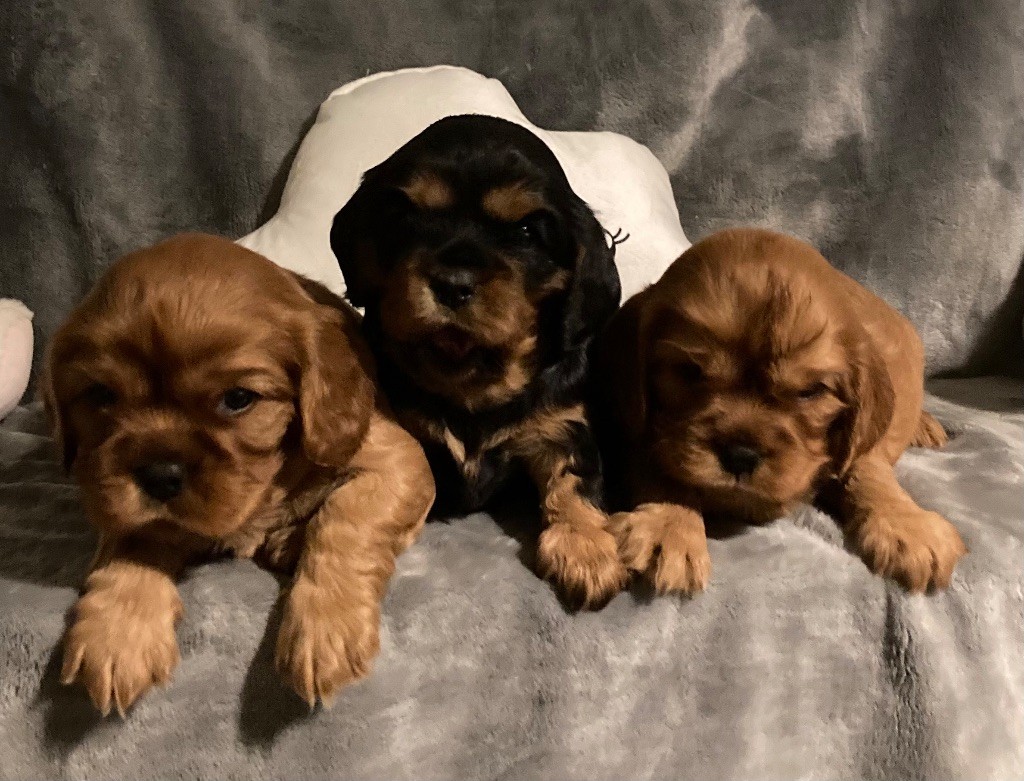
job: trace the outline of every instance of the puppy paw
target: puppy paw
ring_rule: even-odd
[[[180,659],[174,626],[180,614],[180,602],[168,610],[136,604],[121,606],[93,593],[86,593],[75,607],[76,619],[65,635],[61,680],[65,685],[81,680],[93,702],[103,715],[109,714],[112,704],[122,717],[133,702],[153,686],[167,684]]]
[[[933,417],[929,413],[922,411],[919,421],[918,426],[911,444],[918,447],[940,448],[946,445],[948,441],[948,436],[942,425]]]
[[[611,519],[611,527],[617,538],[621,560],[628,569],[643,574],[659,593],[678,592],[690,595],[704,590],[710,578],[711,567],[703,521],[695,511],[677,505],[652,503],[641,505],[631,512],[616,513]]]
[[[954,526],[939,514],[916,507],[911,510],[882,512],[873,512],[853,530],[854,543],[865,562],[876,574],[893,578],[911,592],[923,592],[930,587],[945,588],[949,585],[956,563],[967,551],[965,544]]]
[[[329,707],[338,689],[367,675],[379,648],[379,611],[377,605],[359,605],[332,590],[307,582],[297,582],[288,596],[276,647],[276,667],[282,677],[312,709],[318,700]]]
[[[604,529],[595,525],[555,522],[545,529],[539,538],[538,559],[541,575],[552,581],[568,601],[585,608],[596,608],[605,604],[625,586],[627,573],[618,556],[615,537]]]

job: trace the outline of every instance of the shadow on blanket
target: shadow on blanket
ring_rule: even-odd
[[[270,748],[281,733],[291,725],[315,714],[297,695],[283,684],[276,672],[274,662],[278,631],[281,623],[287,588],[291,581],[291,577],[274,573],[281,590],[269,615],[262,639],[250,664],[242,686],[238,719],[239,736],[244,745],[251,748]]]
[[[43,673],[36,701],[45,707],[43,739],[47,750],[57,755],[64,762],[74,749],[94,731],[105,726],[109,729],[111,724],[116,728],[117,718],[105,719],[94,706],[81,686],[69,687],[61,683],[60,679],[63,657],[63,643],[57,643],[52,650]],[[72,613],[70,607],[65,615],[65,630],[70,623]]]
[[[313,711],[281,682],[274,665],[275,649],[289,576],[277,575],[281,591],[269,616],[263,636],[246,674],[241,692],[238,719],[239,736],[247,747],[270,748],[281,733],[291,725],[313,715]],[[51,651],[37,693],[37,702],[46,710],[44,718],[44,741],[47,748],[63,761],[67,759],[75,748],[98,729],[119,729],[121,720],[115,715],[104,718],[91,702],[82,687],[62,685],[60,678],[63,656],[63,642],[58,642]],[[73,610],[69,606],[64,623],[66,629],[70,622]]]

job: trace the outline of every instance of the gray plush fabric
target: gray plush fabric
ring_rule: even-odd
[[[0,425],[0,778],[10,778],[779,778],[1021,778],[1024,774],[1024,397],[1020,382],[994,378],[935,382],[928,407],[957,434],[945,452],[911,451],[898,467],[907,490],[957,523],[971,549],[947,594],[911,597],[873,576],[844,547],[833,521],[810,509],[762,528],[711,541],[715,571],[709,591],[692,602],[626,592],[599,613],[569,615],[528,566],[535,530],[516,508],[431,525],[402,560],[384,609],[383,651],[372,677],[342,694],[331,711],[309,714],[271,671],[279,582],[250,563],[218,562],[192,571],[180,586],[188,615],[178,631],[184,658],[169,689],[146,696],[125,721],[98,719],[81,691],[58,685],[59,638],[94,545],[72,489],[52,457],[38,406],[22,407]],[[798,233],[910,316],[925,336],[931,373],[1024,373],[1021,315],[1024,308],[1024,6],[1017,0],[904,0],[898,3],[795,0],[627,0],[603,2],[285,0],[273,4],[215,0],[31,0],[2,4],[0,25],[0,296],[17,296],[33,308],[40,347],[112,257],[184,229],[243,235],[272,214],[295,147],[321,99],[339,84],[377,70],[440,63],[463,65],[502,79],[530,119],[551,129],[615,129],[650,145],[672,174],[684,227],[692,240],[727,224],[756,223]]]
[[[613,0],[601,2],[286,0],[269,4],[228,0],[29,0],[4,3],[0,15],[0,144],[0,295],[21,297],[35,312],[41,343],[112,257],[184,229],[202,229],[239,237],[273,214],[292,151],[320,101],[336,86],[370,72],[416,65],[455,63],[501,79],[532,122],[555,129],[620,131],[650,146],[671,173],[685,230],[692,241],[726,224],[753,222],[799,234],[908,314],[925,336],[931,372],[1024,370],[1021,319],[1024,308],[1024,32],[1024,6],[1017,0],[905,0],[895,3],[854,0]]]
[[[178,632],[184,658],[169,688],[146,696],[124,721],[98,718],[82,692],[56,683],[63,620],[91,554],[93,536],[51,454],[38,407],[22,408],[0,428],[0,778],[126,778],[635,779],[1012,779],[1024,776],[1024,594],[1024,527],[1024,397],[1019,382],[959,379],[941,384],[927,406],[956,435],[945,451],[910,450],[898,464],[902,482],[920,502],[949,516],[971,547],[947,593],[912,597],[874,576],[845,548],[835,523],[810,507],[774,523],[710,542],[715,573],[707,593],[692,600],[652,597],[639,589],[621,594],[600,613],[569,614],[527,566],[535,528],[482,515],[429,524],[419,543],[402,556],[385,604],[381,655],[371,678],[341,693],[332,710],[312,713],[277,681],[271,664],[279,583],[249,562],[221,561],[192,570],[180,587],[187,614]]]

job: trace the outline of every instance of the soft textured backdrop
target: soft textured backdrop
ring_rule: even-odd
[[[728,223],[755,222],[794,232],[818,245],[836,263],[889,297],[913,319],[927,339],[931,372],[1022,365],[1021,328],[1024,243],[1024,19],[1020,0],[928,0],[820,2],[816,0],[612,0],[590,3],[553,0],[420,0],[416,2],[199,0],[24,0],[3,4],[0,27],[0,294],[22,297],[35,312],[38,335],[45,338],[113,256],[186,228],[241,236],[272,213],[290,154],[322,98],[345,81],[379,70],[438,63],[460,64],[502,79],[528,118],[551,129],[608,129],[625,133],[650,146],[672,175],[686,234],[692,241]]]
[[[529,569],[531,527],[512,512],[434,523],[401,562],[386,603],[382,653],[374,676],[341,696],[332,711],[308,715],[270,670],[278,582],[247,563],[222,562],[197,569],[184,580],[183,661],[170,688],[146,697],[125,722],[97,720],[80,691],[56,684],[59,633],[94,544],[72,489],[54,461],[38,407],[21,408],[0,426],[0,778],[358,777],[396,778],[1019,778],[1024,776],[1024,523],[1024,403],[1019,379],[933,383],[928,406],[956,435],[946,452],[908,452],[898,470],[910,493],[957,523],[971,549],[947,594],[910,597],[873,576],[846,551],[833,521],[812,510],[710,544],[716,570],[708,593],[690,602],[627,592],[598,614],[570,615]],[[728,223],[755,222],[799,233],[910,315],[925,335],[932,372],[1020,371],[1024,205],[1024,14],[1019,0],[766,0],[593,2],[292,0],[18,0],[0,8],[0,294],[21,296],[35,311],[42,341],[113,256],[184,228],[242,235],[273,212],[288,160],[319,102],[334,86],[372,71],[445,61],[501,78],[530,119],[551,129],[617,129],[651,146],[672,174],[684,227],[692,240]]]

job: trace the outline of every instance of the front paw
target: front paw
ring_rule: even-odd
[[[710,578],[711,566],[703,520],[694,510],[676,505],[652,503],[641,505],[631,512],[616,513],[611,519],[611,527],[617,538],[622,561],[629,570],[640,573],[649,580],[659,593],[678,592],[690,595],[704,590]]]
[[[295,583],[289,593],[278,637],[276,653],[276,666],[279,673],[301,698],[314,708],[317,699],[329,706],[338,690],[345,685],[363,677],[369,672],[379,648],[379,610],[375,601],[359,604],[335,591],[306,582]]]
[[[955,526],[937,513],[915,507],[909,510],[875,511],[853,529],[854,544],[866,564],[877,574],[892,578],[912,592],[922,592],[930,588],[948,588],[956,562],[967,553],[967,549]]]
[[[625,586],[627,574],[618,556],[615,538],[603,528],[591,525],[556,522],[545,528],[539,539],[538,558],[541,575],[554,582],[566,599],[585,608],[601,607]]]
[[[65,635],[61,680],[65,685],[81,680],[92,701],[105,717],[113,704],[122,718],[131,704],[154,685],[166,685],[180,659],[174,627],[181,611],[179,601],[167,609],[125,608],[115,604],[104,604],[103,596],[88,592],[79,601],[75,609],[76,619]]]

